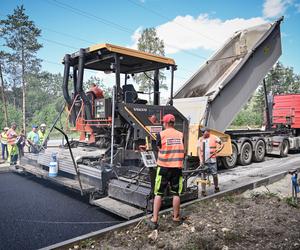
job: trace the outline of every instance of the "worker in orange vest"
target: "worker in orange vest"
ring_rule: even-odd
[[[180,195],[182,191],[182,170],[184,158],[184,153],[183,134],[174,128],[175,118],[172,114],[168,114],[163,117],[163,125],[165,129],[157,135],[156,142],[159,149],[158,155],[156,176],[154,190],[155,197],[153,207],[153,215],[151,219],[147,222],[148,226],[152,229],[157,229],[158,225],[158,216],[162,201],[162,197],[166,191],[168,186],[170,186],[170,191],[173,196],[173,222],[180,222]]]
[[[104,94],[103,90],[94,83],[93,82],[90,86],[89,92],[92,92],[97,100],[98,99],[104,98]]]
[[[198,153],[201,166],[203,163],[206,167],[208,172],[207,173],[212,175],[215,188],[215,193],[219,192],[220,190],[218,184],[217,165],[216,158],[216,154],[222,147],[222,142],[219,137],[216,136],[210,133],[210,129],[208,128],[203,128],[201,129],[202,133],[202,137],[199,138],[198,143]],[[206,196],[206,184],[205,182],[208,174],[204,173],[202,175],[202,180],[201,184],[202,190],[202,196]]]
[[[14,121],[11,125],[11,127],[7,132],[8,153],[9,154],[8,159],[8,160],[10,163],[10,165],[14,165],[17,163],[18,157],[18,146],[16,145],[18,136],[16,131],[17,125]]]

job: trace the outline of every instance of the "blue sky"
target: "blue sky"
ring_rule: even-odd
[[[93,44],[106,42],[133,48],[142,28],[151,27],[156,27],[161,38],[167,41],[166,51],[168,56],[174,58],[178,66],[175,89],[177,88],[198,69],[201,64],[236,30],[273,20],[282,15],[286,16],[282,28],[283,54],[280,59],[285,65],[293,67],[296,73],[300,74],[300,51],[299,47],[300,41],[300,0],[259,0],[243,1],[229,0],[225,1],[217,0],[114,0],[108,1],[80,0],[0,0],[0,12],[1,18],[12,12],[17,5],[24,4],[26,12],[38,27],[42,28],[42,36],[39,41],[44,45],[38,54],[44,60],[43,69],[52,72],[62,72],[63,67],[60,63],[65,53],[75,52],[81,47],[85,48]]]

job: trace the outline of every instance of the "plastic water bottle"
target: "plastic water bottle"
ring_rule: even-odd
[[[56,177],[58,172],[58,168],[57,153],[52,153],[51,157],[51,161],[49,165],[49,172],[48,176],[51,177]]]

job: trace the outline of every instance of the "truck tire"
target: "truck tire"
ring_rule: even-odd
[[[232,143],[232,155],[227,157],[222,157],[222,163],[224,167],[224,168],[229,169],[234,168],[236,165],[238,157],[238,151],[236,145]]]
[[[281,142],[280,155],[282,157],[287,157],[289,150],[289,142],[287,140],[283,140],[282,144]]]
[[[243,166],[248,165],[251,163],[253,153],[251,144],[250,143],[246,141],[247,142],[244,142],[241,148],[241,150],[240,154],[238,158],[238,163]]]
[[[255,146],[255,147],[253,155],[253,161],[256,162],[262,162],[264,159],[266,152],[265,142],[262,140],[258,140]]]

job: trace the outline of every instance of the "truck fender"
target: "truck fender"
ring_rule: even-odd
[[[283,142],[286,141],[287,141],[288,145],[287,144],[287,148],[288,146],[287,151],[290,146],[290,144],[288,136],[280,135],[276,135],[278,136],[274,136],[272,137],[273,153],[274,151],[276,152],[283,157],[286,157],[287,156],[287,152],[282,152]],[[275,145],[273,144],[278,143]]]
[[[245,141],[246,143],[246,141],[249,142],[252,146],[253,148],[253,143],[251,141],[248,137],[242,137],[237,140],[234,140],[235,145],[236,144],[238,150],[238,154],[239,156],[241,152],[241,148]]]

